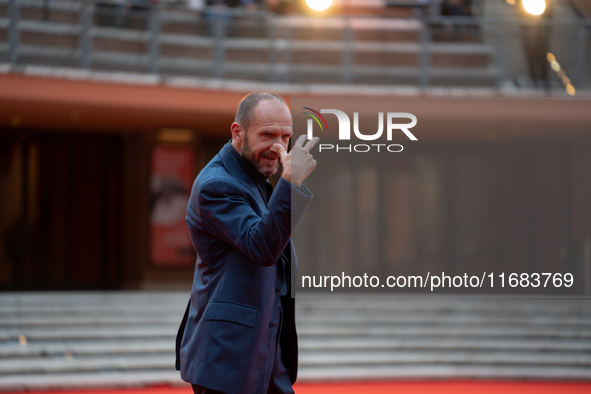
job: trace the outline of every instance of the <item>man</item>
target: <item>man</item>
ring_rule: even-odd
[[[517,10],[521,19],[522,37],[522,41],[528,65],[529,73],[533,88],[543,88],[548,91],[550,88],[550,81],[548,71],[548,64],[547,57],[551,36],[551,20],[553,16],[553,9],[551,1],[545,1],[545,8],[541,15],[534,15],[526,11],[523,1],[519,1],[519,5]]]
[[[305,134],[298,139],[288,154],[287,149],[292,133],[291,115],[282,98],[272,93],[256,92],[248,95],[240,102],[234,122],[231,126],[232,139],[200,173],[193,186],[186,217],[193,245],[198,255],[190,301],[177,336],[177,369],[181,370],[182,379],[191,383],[195,393],[293,393],[292,385],[297,376],[297,340],[294,315],[294,299],[290,297],[291,286],[295,288],[297,261],[290,239],[291,233],[313,196],[302,183],[317,165],[309,152],[317,142],[317,138],[306,142]],[[266,178],[277,171],[280,161],[283,167],[282,175],[274,191]]]

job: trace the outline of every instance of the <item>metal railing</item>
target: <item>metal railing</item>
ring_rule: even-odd
[[[320,82],[382,84],[407,84],[425,87],[434,84],[482,86],[498,86],[513,78],[511,62],[516,59],[510,48],[518,38],[520,21],[464,17],[446,17],[428,16],[411,19],[393,19],[351,16],[319,18],[298,15],[280,16],[268,12],[209,8],[201,12],[156,5],[135,10],[127,9],[122,18],[120,10],[90,1],[38,0],[0,0],[0,11],[0,52],[13,72],[28,64],[46,64],[87,69],[123,70],[164,75],[192,75],[206,77],[294,82]],[[567,29],[571,47],[568,51],[568,65],[571,83],[579,88],[588,80],[589,31],[584,20],[553,20],[553,29]],[[2,29],[6,32],[4,44],[1,38]]]

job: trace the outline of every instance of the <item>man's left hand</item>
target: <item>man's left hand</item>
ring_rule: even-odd
[[[279,144],[274,144],[273,147],[281,154],[281,161],[283,168],[282,178],[294,185],[300,187],[305,179],[307,178],[314,169],[317,163],[316,161],[310,153],[310,151],[319,141],[319,137],[314,137],[313,139],[306,141],[307,136],[304,134],[298,138],[289,153],[287,153],[286,149]]]

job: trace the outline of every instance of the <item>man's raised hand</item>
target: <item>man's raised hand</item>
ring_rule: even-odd
[[[286,149],[279,144],[274,144],[273,147],[278,151],[281,156],[281,161],[283,168],[282,178],[294,185],[300,188],[302,183],[314,169],[317,162],[309,152],[319,141],[318,136],[306,142],[306,135],[304,134],[298,138],[289,153],[287,153]]]

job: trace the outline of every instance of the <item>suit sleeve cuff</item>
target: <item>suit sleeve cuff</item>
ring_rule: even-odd
[[[308,198],[314,197],[311,191],[303,184],[299,187],[293,184],[286,180],[282,177],[281,176],[278,183],[281,182],[285,182],[291,188],[292,198],[296,198],[297,199],[301,197]]]
[[[296,186],[288,182],[291,186],[292,190],[292,192],[296,191],[301,193],[303,196],[308,197],[313,197],[313,195],[311,191],[303,184],[299,187]]]

